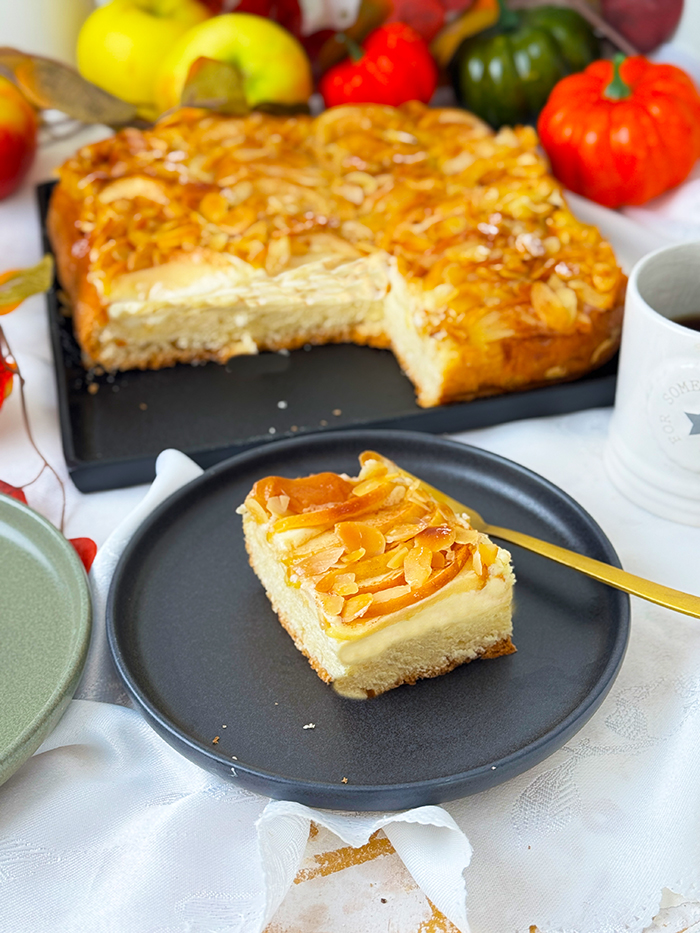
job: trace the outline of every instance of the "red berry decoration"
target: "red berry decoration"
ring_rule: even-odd
[[[22,489],[0,480],[0,493],[14,498],[26,505],[27,501],[26,497]]]
[[[92,539],[85,537],[68,539],[77,552],[85,568],[86,572],[89,572],[97,552],[97,545]]]

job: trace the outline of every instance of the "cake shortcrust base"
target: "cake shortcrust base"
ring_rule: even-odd
[[[510,636],[505,637],[482,649],[476,649],[451,656],[443,650],[441,666],[427,666],[397,674],[380,679],[381,668],[375,661],[359,665],[350,674],[334,681],[328,673],[309,653],[302,642],[295,637],[295,627],[283,614],[278,612],[279,621],[294,641],[296,647],[307,659],[310,665],[324,682],[331,684],[338,694],[351,699],[370,699],[403,685],[415,685],[418,680],[441,676],[470,661],[480,659],[491,659],[515,653],[517,650]],[[372,683],[372,687],[365,685],[368,681]],[[388,659],[383,658],[385,668]]]
[[[314,601],[303,589],[290,586],[286,579],[284,566],[271,551],[265,538],[265,532],[247,516],[244,520],[245,539],[251,566],[262,583],[280,622],[321,679],[328,683],[342,696],[355,699],[371,698],[403,684],[415,684],[417,680],[442,675],[469,661],[479,658],[494,658],[514,652],[511,617],[512,586],[500,579],[490,579],[482,589],[474,588],[473,574],[455,578],[444,590],[407,611],[387,625],[362,637],[344,642],[322,631]],[[455,614],[455,606],[464,607]]]

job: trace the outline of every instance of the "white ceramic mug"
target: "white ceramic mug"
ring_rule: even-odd
[[[700,526],[700,332],[682,324],[682,320],[700,322],[700,241],[669,246],[650,253],[636,264],[631,273],[627,291],[615,404],[605,455],[605,462],[610,478],[623,494],[649,511],[677,522]]]
[[[23,51],[57,59],[70,64],[75,64],[75,52],[78,33],[82,24],[94,7],[93,0],[22,0],[0,0],[0,45],[13,47]]]

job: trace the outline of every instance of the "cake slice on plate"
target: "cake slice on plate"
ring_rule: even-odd
[[[438,500],[416,479],[379,454],[369,451],[360,456],[361,470],[356,478],[329,472],[293,479],[273,475],[257,481],[240,509],[250,562],[281,622],[320,677],[344,697],[372,698],[397,686],[446,673],[461,664],[480,657],[493,658],[513,652],[511,610],[514,578],[508,553],[471,527],[465,515],[456,515],[447,504]]]

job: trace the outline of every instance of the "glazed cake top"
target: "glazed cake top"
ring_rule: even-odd
[[[356,478],[329,472],[295,479],[272,476],[257,481],[239,511],[263,527],[276,558],[285,564],[288,585],[306,588],[313,595],[329,635],[359,637],[391,614],[416,604],[440,591],[462,571],[471,574],[474,589],[482,589],[491,576],[510,576],[509,554],[471,527],[465,516],[458,516],[444,503],[437,501],[418,480],[406,475],[390,460],[368,450],[360,456],[361,470]]]
[[[413,102],[397,109],[378,105],[341,106],[316,116],[279,117],[255,113],[237,119],[190,108],[180,109],[148,130],[126,129],[99,143],[81,148],[60,170],[60,184],[77,205],[75,256],[89,258],[88,275],[105,304],[121,278],[167,264],[218,264],[272,276],[320,259],[330,268],[376,252],[384,256],[425,297],[422,324],[427,334],[480,344],[514,335],[573,334],[591,329],[590,311],[618,306],[624,279],[609,245],[594,228],[573,217],[529,127],[504,128],[496,133],[463,109],[432,108]]]

